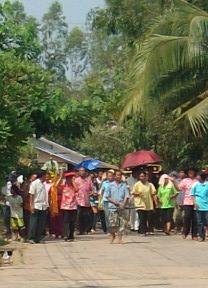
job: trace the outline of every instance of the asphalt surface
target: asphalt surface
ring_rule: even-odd
[[[164,287],[172,288],[193,287],[208,287],[208,242],[198,242],[190,239],[184,240],[179,236],[165,236],[160,233],[152,236],[144,237],[139,236],[135,233],[132,233],[124,237],[125,243],[121,245],[115,244],[109,244],[108,236],[101,234],[81,236],[77,238],[75,242],[71,243],[60,240],[47,242],[46,244],[18,244],[16,254],[20,248],[23,257],[19,257],[19,262],[15,261],[14,265],[0,268],[0,287],[9,288],[65,288],[118,287],[149,287],[147,288]]]

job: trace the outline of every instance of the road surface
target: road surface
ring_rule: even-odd
[[[150,288],[161,287],[173,288],[192,287],[198,288],[203,287],[208,287],[208,242],[200,243],[190,239],[184,240],[179,236],[164,236],[161,234],[146,237],[142,237],[134,233],[124,238],[125,244],[121,245],[115,244],[109,244],[107,236],[102,234],[81,236],[73,243],[65,242],[59,240],[36,245],[22,244],[24,246],[23,259],[24,263],[20,263],[12,266],[0,268],[0,287],[9,288],[64,288],[119,287],[127,288],[134,287],[146,287]]]

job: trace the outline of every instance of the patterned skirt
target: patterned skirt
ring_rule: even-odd
[[[126,209],[120,209],[116,210],[109,210],[108,221],[109,219],[109,230],[115,232],[119,234],[122,234],[125,230],[127,226],[128,220],[127,214],[125,210]]]

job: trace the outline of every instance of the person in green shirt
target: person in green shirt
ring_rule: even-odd
[[[164,225],[164,231],[166,235],[170,235],[171,229],[171,225],[173,221],[173,215],[174,209],[176,202],[175,200],[178,194],[178,192],[175,185],[173,181],[167,174],[163,174],[160,179],[159,182],[159,186],[157,195],[159,204],[160,205],[162,221]]]

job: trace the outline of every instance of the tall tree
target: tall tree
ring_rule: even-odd
[[[160,14],[162,5],[160,0],[151,0],[147,1],[143,0],[106,0],[106,8],[97,10],[93,19],[93,26],[96,28],[101,28],[106,31],[107,35],[117,35],[119,34],[123,36],[128,44],[133,44],[135,40],[143,36],[144,32],[148,26],[152,18]],[[166,5],[167,0],[165,0],[163,5]]]
[[[22,60],[13,53],[5,52],[0,55],[0,120],[0,157],[5,160],[0,162],[0,168],[4,173],[15,164],[18,156],[18,148],[23,145],[27,138],[34,133],[41,133],[43,130],[43,122],[40,127],[39,125],[40,118],[49,119],[53,116],[50,113],[51,106],[53,107],[55,91],[54,92],[53,80],[39,65],[31,63],[31,61],[26,60]]]
[[[37,60],[39,56],[41,51],[40,49],[40,45],[38,33],[38,24],[36,20],[32,17],[27,16],[24,10],[23,4],[19,1],[10,2],[12,1],[5,1],[2,3],[0,3],[0,51],[12,51],[18,56],[25,59]]]
[[[89,63],[88,58],[88,53],[87,55],[88,50],[88,46],[86,34],[80,28],[76,27],[74,27],[70,32],[66,40],[66,48],[65,50],[69,60],[70,79],[71,83],[81,80],[82,77],[87,68]]]
[[[68,27],[65,16],[63,14],[62,6],[58,1],[54,1],[50,7],[48,12],[43,16],[41,29],[42,35],[42,47],[43,53],[42,58],[44,66],[49,70],[53,72],[57,79],[62,81],[66,79],[67,61],[67,57],[65,49],[66,49],[66,44],[68,33]]]

